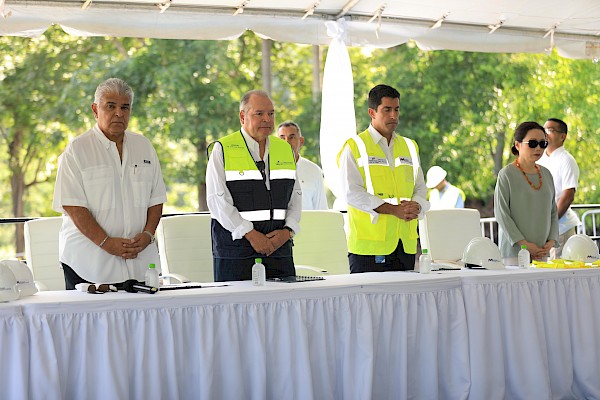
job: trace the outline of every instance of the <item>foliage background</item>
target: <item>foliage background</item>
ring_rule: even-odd
[[[105,78],[117,76],[127,81],[136,92],[130,128],[149,137],[157,149],[168,191],[165,213],[205,210],[204,182],[207,144],[239,128],[238,109],[239,98],[247,90],[261,87],[261,39],[250,32],[233,41],[197,41],[124,38],[81,38],[69,36],[58,28],[52,28],[39,38],[0,37],[0,208],[1,217],[56,215],[50,207],[58,157],[69,139],[86,131],[94,122],[90,107],[96,85]],[[565,146],[578,161],[582,174],[574,203],[600,203],[600,172],[596,165],[600,147],[600,117],[597,111],[600,89],[600,65],[588,60],[563,59],[555,54],[495,54],[448,51],[425,52],[409,44],[385,50],[349,49],[353,67],[357,130],[363,130],[369,123],[366,102],[368,90],[377,83],[385,83],[398,88],[402,96],[399,133],[418,140],[424,171],[435,163],[448,170],[448,179],[466,192],[467,206],[479,208],[483,216],[491,216],[495,177],[500,168],[511,160],[509,150],[513,131],[520,122],[534,120],[543,123],[548,116],[565,119],[570,130]],[[276,105],[277,123],[291,118],[299,123],[306,138],[303,155],[319,164],[319,140],[320,100],[315,102],[312,91],[312,47],[274,42],[272,50],[272,96]],[[15,228],[0,224],[0,255],[13,256]],[[328,48],[322,47],[323,60]]]

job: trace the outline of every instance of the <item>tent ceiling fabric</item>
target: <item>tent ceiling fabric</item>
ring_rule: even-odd
[[[146,37],[176,39],[233,39],[249,29],[262,36],[278,41],[312,44],[329,44],[331,40],[324,23],[344,18],[345,43],[350,46],[368,46],[384,48],[398,45],[412,39],[422,48],[429,50],[445,49],[486,52],[547,52],[555,46],[563,57],[599,59],[600,55],[600,3],[596,0],[437,0],[276,0],[132,0],[127,1],[107,0],[92,0],[87,9],[82,9],[83,0],[34,1],[28,0],[0,0],[0,35],[39,36],[52,24],[59,24],[65,31],[75,35],[96,36]]]

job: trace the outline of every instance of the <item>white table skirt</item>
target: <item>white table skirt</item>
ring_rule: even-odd
[[[120,293],[97,295],[75,292],[42,292],[28,298],[0,306],[0,353],[8,363],[0,367],[0,379],[9,398],[90,399],[100,398],[131,399],[408,399],[539,399],[600,398],[600,347],[600,269],[557,271],[523,270],[446,272],[423,275],[411,273],[364,274],[329,277],[326,281],[291,284],[270,282],[266,288],[253,288],[249,282],[237,282],[225,287],[163,292],[156,295]]]
[[[30,328],[31,362],[30,394],[32,398],[199,399],[330,399],[467,398],[470,378],[466,319],[460,279],[439,276],[421,277],[417,274],[400,273],[387,275],[331,277],[327,281],[296,284],[272,283],[266,288],[254,288],[245,282],[226,288],[189,290],[151,295],[125,293],[98,295],[79,293],[41,293],[23,304],[24,315]]]
[[[1,398],[14,400],[21,399],[29,399],[27,389],[29,381],[29,359],[28,330],[20,307],[14,302],[12,303],[0,303],[0,357],[2,358],[0,362],[0,388]]]
[[[600,305],[600,275],[598,270],[562,270],[556,271],[514,270],[508,273],[490,274],[488,270],[463,276],[463,289],[469,332],[471,379],[470,397],[474,399],[600,399]]]

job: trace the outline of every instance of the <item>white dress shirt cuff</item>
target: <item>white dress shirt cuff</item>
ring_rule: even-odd
[[[252,222],[245,220],[243,220],[240,226],[239,226],[235,229],[232,232],[232,240],[238,240],[244,237],[245,235],[246,234],[254,229],[253,226]]]

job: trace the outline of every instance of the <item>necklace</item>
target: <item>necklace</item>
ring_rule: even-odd
[[[535,163],[535,168],[537,172],[539,180],[539,186],[536,187],[531,181],[522,167],[521,167],[517,158],[515,161],[516,166],[517,166],[522,173],[525,178],[532,189],[538,191],[541,189],[542,185],[542,176],[540,167],[536,164]]]

